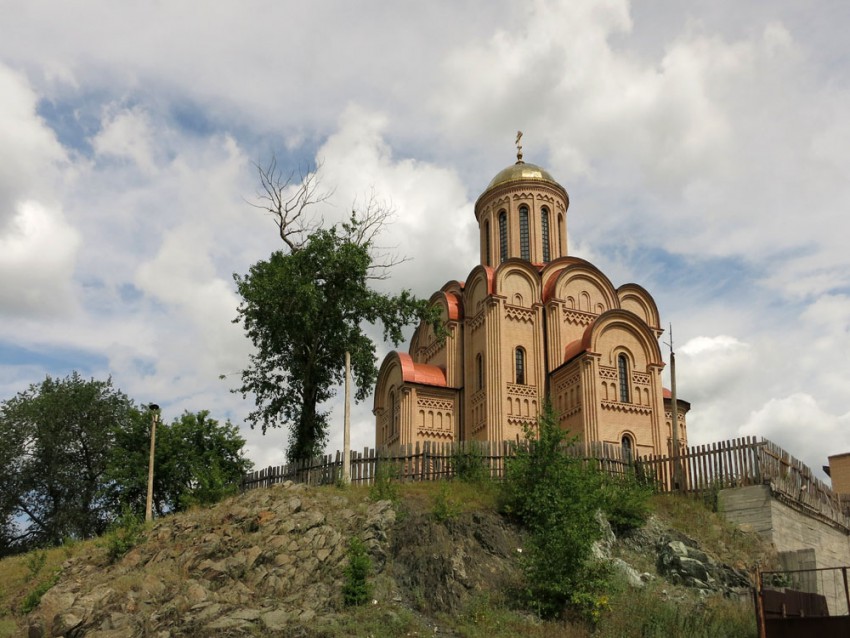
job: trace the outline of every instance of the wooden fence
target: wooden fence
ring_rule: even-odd
[[[674,485],[674,459],[669,456],[652,455],[631,459],[619,445],[599,442],[584,442],[562,447],[564,453],[593,463],[612,476],[632,472],[653,484],[656,490],[662,492],[681,491],[699,496],[725,488],[767,484],[777,496],[811,513],[825,518],[850,530],[850,521],[839,497],[822,481],[816,478],[810,468],[769,440],[746,437],[705,445],[688,447],[678,458],[680,485]],[[454,475],[456,462],[465,455],[476,455],[492,480],[504,478],[505,461],[515,454],[519,442],[427,442],[351,452],[351,481],[355,484],[372,484],[383,465],[394,477],[407,481],[422,481],[449,478]],[[314,485],[331,484],[339,481],[342,473],[342,452],[306,461],[271,467],[248,474],[243,478],[242,489],[264,487],[289,480]]]

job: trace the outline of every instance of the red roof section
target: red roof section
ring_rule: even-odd
[[[413,362],[412,357],[406,353],[396,353],[399,359],[402,371],[402,377],[404,382],[443,387],[447,386],[446,374],[443,369],[433,365]]]

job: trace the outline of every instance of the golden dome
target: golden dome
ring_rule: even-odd
[[[499,172],[491,181],[485,190],[488,191],[493,188],[502,184],[515,181],[544,181],[559,185],[548,171],[534,164],[524,162],[521,160]]]

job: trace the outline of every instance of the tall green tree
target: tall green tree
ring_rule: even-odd
[[[113,386],[111,381],[86,380],[75,372],[63,379],[48,378],[0,404],[0,464],[0,510],[7,528],[16,528],[9,542],[16,547],[58,543],[66,536],[85,538],[101,533],[112,519],[108,504],[103,497],[102,488],[117,430],[128,426],[139,414],[132,401]]]
[[[289,426],[290,434],[287,455],[290,460],[306,459],[322,453],[327,438],[328,414],[320,406],[334,395],[336,387],[343,382],[345,351],[350,353],[357,400],[364,400],[371,391],[377,376],[375,345],[364,330],[364,323],[382,323],[385,339],[400,344],[403,326],[428,316],[427,304],[406,290],[396,295],[381,293],[369,287],[372,280],[384,277],[387,268],[398,262],[376,253],[375,238],[392,212],[371,199],[361,212],[353,212],[348,222],[324,228],[310,223],[310,207],[327,199],[320,190],[315,172],[302,177],[298,185],[292,184],[292,175],[283,180],[273,160],[268,168],[259,168],[261,188],[258,206],[272,215],[285,248],[254,264],[246,275],[233,274],[241,300],[236,321],[242,323],[255,348],[237,391],[254,397],[256,407],[247,418],[253,427],[260,425],[264,434],[269,427]]]
[[[334,395],[336,386],[343,382],[345,351],[350,353],[357,400],[363,400],[371,391],[377,376],[376,347],[364,330],[364,323],[383,323],[384,337],[397,345],[402,339],[402,328],[425,314],[425,304],[406,291],[393,295],[378,292],[368,287],[371,262],[370,243],[360,244],[354,238],[361,223],[353,217],[349,223],[312,232],[303,246],[290,252],[276,251],[269,258],[253,265],[246,276],[234,275],[242,302],[238,310],[239,318],[256,349],[242,375],[241,393],[255,396],[256,406],[247,419],[254,425],[261,425],[264,434],[269,427],[289,425],[291,432],[287,454],[290,460],[310,458],[322,452],[327,438],[328,414],[319,407]]]

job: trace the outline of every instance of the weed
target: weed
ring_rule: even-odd
[[[375,501],[384,500],[389,500],[395,503],[399,500],[398,482],[400,474],[399,467],[395,464],[388,461],[382,460],[378,462],[374,482],[370,489],[369,495],[371,500]]]
[[[146,531],[144,522],[129,507],[125,507],[121,515],[116,521],[109,532],[104,536],[108,560],[114,562],[121,558],[141,541]]]
[[[458,516],[461,510],[459,505],[449,498],[449,484],[446,482],[441,482],[439,491],[435,495],[432,510],[432,514],[437,521],[443,523]]]
[[[350,540],[348,554],[349,562],[344,571],[345,581],[343,587],[343,601],[348,606],[356,606],[365,604],[369,600],[371,593],[371,587],[367,580],[371,567],[371,561],[363,543],[358,537],[354,537]]]
[[[43,550],[35,550],[26,555],[24,561],[29,573],[28,574],[27,580],[31,580],[38,576],[46,561],[47,557],[47,553]]]

